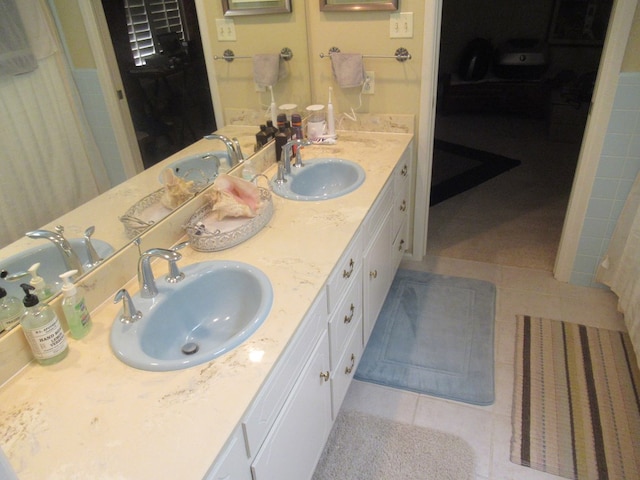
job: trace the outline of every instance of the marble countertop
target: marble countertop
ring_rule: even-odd
[[[113,293],[92,314],[94,326],[87,338],[77,341],[69,338],[70,351],[68,357],[58,364],[46,368],[32,362],[0,389],[0,444],[20,479],[83,479],[202,478],[251,403],[366,215],[413,136],[408,134],[341,132],[337,145],[313,145],[303,149],[303,158],[340,157],[358,162],[366,170],[366,180],[359,189],[344,197],[322,202],[295,202],[273,196],[275,213],[269,224],[259,233],[239,246],[221,252],[203,253],[184,248],[182,265],[205,260],[240,260],[260,268],[270,279],[274,292],[274,302],[267,320],[243,345],[206,364],[174,372],[150,372],[133,369],[116,359],[109,347],[109,329],[120,308],[112,303]],[[126,286],[133,294],[137,289],[137,282],[133,278]],[[164,271],[167,267],[157,262],[154,267]]]

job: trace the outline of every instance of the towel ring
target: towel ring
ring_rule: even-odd
[[[234,59],[241,59],[254,58],[251,56],[235,56],[233,50],[229,49],[224,51],[223,56],[214,55],[213,60],[224,60],[231,63]],[[280,52],[280,56],[283,60],[288,61],[292,59],[293,55],[292,50],[285,46]]]
[[[395,58],[399,62],[404,62],[413,58],[408,50],[403,47],[402,46],[395,51],[394,55],[362,55],[363,58]],[[326,55],[324,52],[319,54],[320,58],[326,58],[330,57],[334,53],[340,53],[340,49],[337,47],[331,47]]]

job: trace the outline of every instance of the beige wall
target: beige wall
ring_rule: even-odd
[[[424,32],[424,2],[420,0],[402,0],[401,5],[401,12],[413,12],[414,32],[413,38],[389,39],[390,12],[320,12],[316,3],[308,9],[309,47],[311,62],[311,90],[313,103],[327,103],[329,85],[334,87],[334,105],[336,112],[350,111],[351,107],[362,113],[408,113],[418,115],[420,98],[423,30]],[[365,69],[375,73],[375,94],[362,96],[362,107],[358,109],[359,102],[359,88],[341,89],[333,82],[330,58],[320,59],[320,53],[327,53],[332,46],[338,47],[344,53],[361,53],[365,55],[393,55],[397,48],[404,47],[412,54],[412,59],[402,63],[390,58],[364,58]]]
[[[77,0],[53,0],[57,13],[58,18],[61,24],[65,41],[74,67],[81,68],[95,69],[96,67],[92,52],[90,46]]]
[[[221,42],[217,40],[215,20],[224,18],[220,1],[203,2],[206,22],[208,26],[213,54],[221,56],[226,49],[231,49],[236,56],[250,56],[263,53],[278,53],[285,47],[291,48],[294,57],[286,64],[289,76],[275,84],[274,91],[277,104],[293,103],[303,106],[310,104],[309,85],[309,69],[306,42],[305,0],[292,0],[292,13],[283,14],[239,16],[232,17],[235,25],[237,42]],[[223,60],[216,60],[214,64],[220,97],[224,107],[255,109],[266,108],[270,102],[269,92],[260,93],[255,91],[255,85],[253,81],[253,65],[251,59],[237,59],[230,63]]]
[[[637,5],[634,18],[621,69],[622,72],[640,72],[640,4]]]

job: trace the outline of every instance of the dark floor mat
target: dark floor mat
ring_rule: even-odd
[[[519,165],[520,161],[495,154],[436,139],[434,143],[430,205],[433,206],[450,198],[466,191]]]

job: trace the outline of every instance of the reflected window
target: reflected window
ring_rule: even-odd
[[[170,34],[176,35],[180,41],[184,41],[183,15],[180,0],[125,0],[125,5],[130,45],[136,66],[145,65],[145,58],[161,52],[163,48],[163,36]]]

